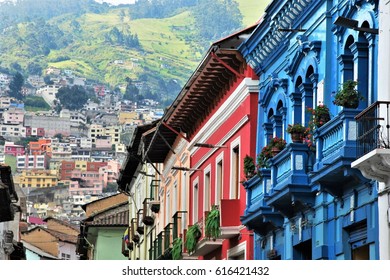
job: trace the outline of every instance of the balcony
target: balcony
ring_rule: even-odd
[[[351,166],[360,170],[364,177],[386,183],[388,187],[390,184],[390,122],[390,102],[386,101],[379,101],[374,103],[355,117],[358,129],[357,136],[357,155],[358,159],[352,162]]]
[[[143,202],[142,220],[142,223],[146,226],[148,227],[154,225],[154,221],[155,217],[150,208],[148,208],[149,202],[152,199],[150,198],[145,198]]]
[[[222,199],[220,203],[221,203],[220,208],[220,228],[221,232],[220,239],[229,239],[236,236],[240,234],[241,225],[240,216],[240,199]]]
[[[248,229],[253,230],[258,234],[265,235],[270,231],[283,225],[283,217],[279,213],[274,211],[266,202],[271,186],[271,173],[270,169],[261,169],[259,175],[252,178],[244,184],[247,194],[247,207],[245,210],[244,215],[240,217],[242,224],[246,226]]]
[[[316,141],[316,160],[311,177],[312,183],[320,183],[321,187],[333,196],[340,197],[343,195],[343,188],[340,186],[345,186],[360,183],[365,180],[359,171],[351,168],[351,164],[357,157],[357,147],[356,143],[357,135],[357,124],[355,117],[359,111],[355,109],[343,109],[339,114],[317,130],[314,136]]]
[[[223,242],[223,239],[219,239],[213,240],[205,236],[205,224],[206,218],[209,212],[205,210],[203,217],[198,222],[202,231],[202,235],[196,246],[196,248],[194,252],[190,254],[191,257],[195,257],[204,256],[221,247]]]
[[[309,176],[308,174],[312,167],[312,159],[311,155],[312,153],[306,144],[298,143],[290,143],[279,154],[272,158],[271,163],[271,187],[266,200],[267,205],[268,205],[281,213],[285,217],[290,218],[296,213],[304,210],[314,205],[315,196],[311,190]]]

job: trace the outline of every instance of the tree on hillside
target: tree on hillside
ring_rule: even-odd
[[[24,79],[23,75],[19,72],[17,72],[14,76],[12,80],[9,85],[9,96],[19,100],[22,100],[24,97],[22,93],[22,88],[24,84]]]
[[[227,36],[242,26],[242,15],[238,7],[238,3],[234,0],[217,0],[213,1],[205,0],[199,0],[193,11],[199,39],[208,47],[211,41]]]
[[[83,87],[75,85],[71,87],[63,87],[59,89],[55,97],[59,100],[62,107],[71,110],[77,110],[82,108],[86,103],[88,99],[88,94]]]
[[[27,70],[30,75],[41,75],[43,70],[41,66],[39,64],[32,62],[33,63],[29,63],[27,67]]]
[[[127,83],[125,92],[123,98],[123,99],[132,101],[136,101],[136,99],[139,94],[139,89],[133,84],[132,79],[127,77],[126,80]]]

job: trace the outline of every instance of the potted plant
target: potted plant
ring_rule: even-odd
[[[271,147],[269,147],[268,145],[263,147],[261,152],[258,154],[257,159],[257,164],[258,168],[268,168],[268,159],[272,158],[272,156]]]
[[[284,139],[277,137],[273,137],[275,138],[272,138],[269,144],[267,145],[271,147],[271,150],[273,156],[274,156],[280,152],[280,151],[284,149],[286,145],[286,141]]]
[[[319,104],[315,109],[310,107],[307,108],[307,110],[312,116],[312,121],[315,126],[315,127],[319,128],[330,120],[330,115],[329,108],[324,104]]]
[[[182,240],[181,238],[177,238],[173,241],[172,248],[172,259],[175,260],[180,260],[182,257]]]
[[[244,159],[244,170],[245,176],[247,180],[253,177],[255,173],[256,169],[256,166],[254,162],[254,159],[248,155],[246,155]]]
[[[215,241],[221,234],[220,227],[220,212],[217,205],[213,205],[211,210],[208,214],[206,218],[205,225],[205,235],[207,238],[211,238]]]
[[[147,226],[152,226],[154,223],[154,218],[151,216],[149,216],[145,215],[142,220],[142,223]]]
[[[303,140],[305,135],[306,129],[302,124],[298,123],[299,124],[289,124],[287,130],[288,133],[291,134],[292,141],[295,142],[301,142],[301,144]]]
[[[159,213],[160,209],[160,202],[158,201],[151,201],[150,204],[150,208],[153,213]]]
[[[336,105],[345,107],[346,108],[357,108],[359,104],[359,101],[364,99],[363,97],[356,88],[356,87],[358,83],[357,81],[350,80],[346,80],[342,85],[334,97],[333,103]]]
[[[268,168],[268,160],[284,149],[286,145],[286,141],[284,139],[277,137],[275,137],[270,140],[269,144],[263,147],[261,152],[258,154],[257,159],[257,167],[260,168]]]
[[[187,229],[186,237],[185,246],[189,254],[190,254],[195,251],[195,250],[197,243],[201,236],[201,230],[198,224],[196,224],[189,227],[188,231]]]

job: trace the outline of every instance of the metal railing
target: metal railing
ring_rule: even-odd
[[[390,101],[377,101],[371,105],[355,117],[357,124],[357,156],[360,157],[378,148],[383,148],[390,149],[390,110],[389,112],[390,105]]]

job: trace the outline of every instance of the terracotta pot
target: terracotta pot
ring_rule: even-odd
[[[276,156],[281,150],[277,147],[272,147],[271,152],[273,156]]]
[[[302,133],[291,133],[291,137],[293,142],[296,143],[301,143],[303,142],[304,134]]]

